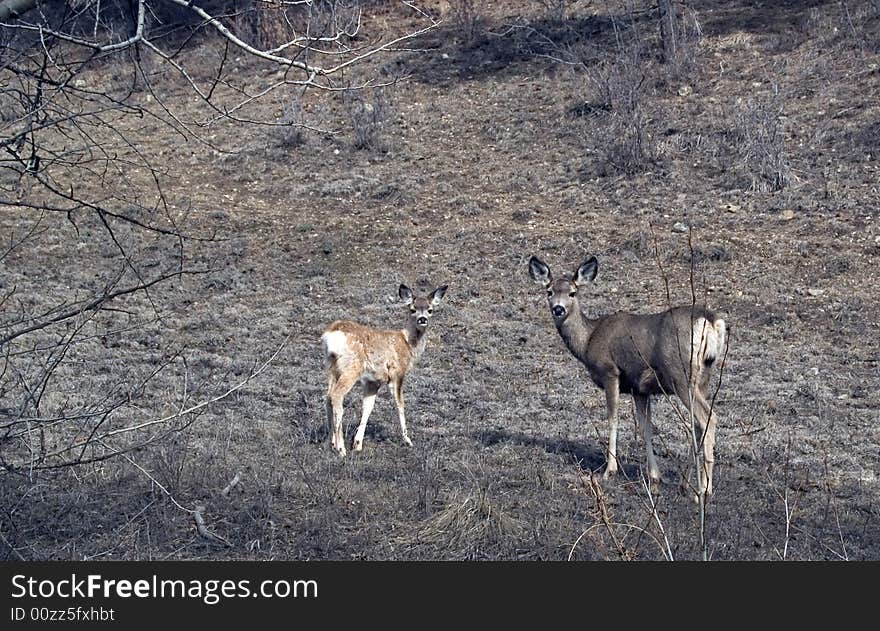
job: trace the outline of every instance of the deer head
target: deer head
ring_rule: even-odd
[[[532,279],[546,290],[551,313],[556,323],[562,323],[571,313],[579,313],[578,294],[579,287],[593,281],[597,275],[598,263],[596,257],[592,256],[583,263],[571,277],[565,276],[554,279],[548,266],[537,257],[532,256],[529,262],[529,271]]]
[[[415,296],[413,292],[408,286],[401,284],[398,293],[400,298],[409,308],[409,319],[414,325],[417,330],[424,331],[427,326],[434,309],[440,303],[448,288],[448,284],[438,287],[427,296]]]

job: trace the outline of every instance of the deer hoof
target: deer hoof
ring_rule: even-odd
[[[362,451],[363,447],[363,443],[364,442],[355,440],[353,443],[352,447],[352,451],[354,452],[358,452]]]
[[[414,445],[413,444],[409,437],[405,436],[404,435],[403,440],[404,444],[409,447],[411,447]]]
[[[603,471],[602,479],[607,480],[617,475],[617,468],[611,468],[606,466],[604,473]]]

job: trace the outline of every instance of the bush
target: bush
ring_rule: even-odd
[[[588,134],[588,139],[599,156],[601,174],[615,172],[631,174],[644,171],[657,161],[657,144],[654,130],[655,120],[648,110],[646,99],[649,82],[648,68],[643,48],[644,40],[639,33],[631,30],[627,32],[621,31],[615,53],[598,59],[585,60],[580,63],[585,70],[585,87],[589,94],[586,109],[596,114],[595,125]]]
[[[675,53],[672,59],[668,60],[670,73],[673,77],[678,78],[691,75],[696,71],[703,37],[702,27],[694,11],[683,7],[675,15]]]
[[[376,88],[369,91],[357,89],[346,91],[344,95],[345,102],[352,128],[354,148],[360,150],[368,150],[385,151],[386,147],[381,135],[385,124],[391,116],[392,109],[385,92],[385,88]]]
[[[284,106],[283,114],[280,122],[283,126],[279,128],[278,145],[283,148],[297,148],[305,143],[304,122],[304,113],[299,95],[294,95]]]
[[[790,184],[793,177],[785,142],[784,106],[780,95],[777,90],[768,98],[757,98],[737,101],[732,116],[732,129],[729,136],[730,150],[737,161],[736,167],[747,174],[752,190],[764,192],[781,190]]]
[[[469,47],[475,44],[481,37],[485,28],[485,19],[479,8],[479,3],[475,0],[451,0],[449,4],[449,16],[453,28],[459,35],[462,41],[463,47]]]
[[[576,0],[536,0],[537,4],[541,5],[543,17],[549,22],[560,22],[564,20],[570,7],[575,4]]]

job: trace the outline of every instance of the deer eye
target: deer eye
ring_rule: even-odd
[[[576,292],[575,291],[571,291],[569,294],[570,297],[574,297],[576,294]]]
[[[547,292],[548,297],[552,297],[553,293],[553,291],[552,289],[548,289]]]
[[[433,309],[431,308],[430,307],[427,311],[428,314],[432,314],[433,313]]]

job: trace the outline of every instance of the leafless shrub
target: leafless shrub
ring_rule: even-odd
[[[854,2],[844,1],[840,3],[840,24],[835,30],[864,50],[876,52],[880,49],[880,0],[872,0],[865,2]]]
[[[371,90],[357,90],[345,92],[344,99],[353,135],[352,141],[354,149],[381,151],[387,149],[382,137],[382,132],[385,125],[392,115],[392,106],[389,101],[385,88],[376,88]]]
[[[678,73],[685,69],[688,64],[693,61],[697,46],[702,38],[702,31],[695,12],[682,3],[677,3],[673,0],[659,0],[658,5],[658,15],[661,47],[663,60],[673,68],[673,72]]]
[[[675,21],[675,30],[676,36],[674,57],[668,61],[671,73],[674,77],[682,78],[694,72],[697,67],[703,39],[703,30],[695,11],[683,6],[676,14]]]
[[[593,543],[603,551],[603,557],[607,560],[614,558],[629,561],[636,557],[637,551],[628,548],[618,531],[628,529],[629,525],[616,522],[609,507],[606,493],[592,472],[584,472],[579,470],[578,473],[585,491],[590,490],[589,495],[595,503],[594,514],[594,522],[577,537],[570,550],[568,556],[569,561],[573,559],[578,548],[587,536],[596,533],[604,532],[611,543],[610,547],[600,534]],[[612,556],[609,548],[613,548],[616,557]]]
[[[663,397],[673,410],[678,428],[683,431],[689,447],[690,465],[679,467],[681,489],[696,500],[696,532],[692,534],[698,540],[701,557],[704,561],[711,559],[708,523],[708,499],[703,484],[707,472],[704,467],[703,457],[704,443],[707,439],[707,431],[699,431],[694,403],[696,394],[704,388],[708,407],[708,425],[715,423],[716,401],[727,371],[730,338],[727,334],[722,355],[717,361],[714,375],[702,385],[687,383],[687,405],[665,393]],[[687,245],[688,252],[687,285],[691,306],[709,308],[705,284],[705,277],[700,271],[702,264],[696,254],[693,228],[688,228]],[[664,526],[649,484],[643,483],[645,494],[643,504],[647,513],[655,523],[666,546],[664,556],[672,559],[672,550],[669,546],[668,534]],[[664,284],[667,308],[673,305],[670,273],[664,265],[657,239],[654,233],[654,260]],[[680,357],[681,364],[688,365],[693,361],[693,357]]]
[[[786,148],[784,106],[777,90],[768,98],[757,98],[737,101],[732,116],[732,127],[729,138],[729,149],[735,157],[738,169],[746,173],[750,180],[751,189],[759,192],[778,191],[787,187],[794,177]]]
[[[349,37],[354,36],[359,28],[361,17],[361,0],[316,0],[309,2],[286,2],[282,0],[244,0],[241,5],[231,12],[234,29],[237,35],[262,49],[271,49],[282,46],[298,33],[308,32],[315,38],[333,36],[337,33],[342,33]]]
[[[819,6],[811,7],[801,17],[799,30],[807,36],[812,36],[818,34],[822,24],[822,12]]]
[[[256,1],[246,2],[244,8],[236,12],[234,20],[236,33],[262,49],[269,49],[287,40],[291,31],[289,20],[281,3],[274,3],[258,0]]]
[[[288,149],[293,149],[299,147],[304,144],[306,140],[305,131],[305,124],[304,113],[300,96],[298,94],[293,96],[285,103],[282,117],[280,122],[283,126],[280,129],[278,136],[278,144],[281,148]]]
[[[191,460],[193,449],[189,434],[175,434],[167,440],[157,445],[153,451],[153,464],[154,474],[171,492],[175,492],[181,488],[184,482],[187,469],[191,467]]]
[[[572,5],[576,4],[577,0],[535,0],[536,4],[541,6],[543,17],[550,22],[560,22],[565,19],[568,11]]]
[[[799,45],[810,39],[824,41],[828,44],[838,42],[861,49],[866,52],[880,52],[880,0],[843,0],[845,1],[824,4],[808,8],[800,18],[797,31],[799,35],[797,43]]]
[[[641,34],[630,29],[620,29],[615,53],[595,59],[583,60],[587,90],[591,97],[587,99],[589,109],[598,115],[592,120],[595,124],[588,134],[588,139],[599,158],[601,174],[616,173],[635,174],[648,168],[658,160],[655,133],[656,121],[648,109],[646,102],[649,79],[646,61],[644,57],[644,41]]]
[[[481,37],[485,29],[485,18],[479,7],[480,3],[475,0],[452,0],[449,4],[449,17],[454,30],[460,36],[463,47],[469,47],[475,44]]]

